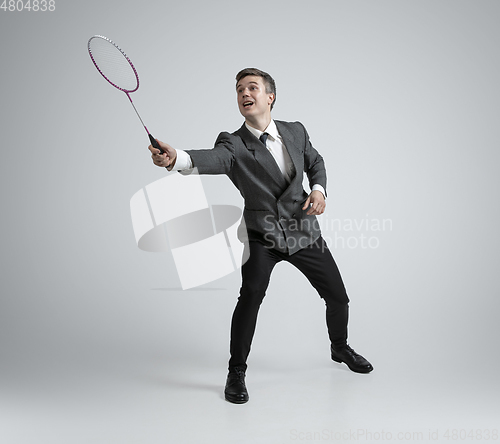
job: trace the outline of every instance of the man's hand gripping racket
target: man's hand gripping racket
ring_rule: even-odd
[[[174,165],[177,157],[177,154],[175,149],[169,145],[163,142],[155,140],[159,144],[159,149],[151,145],[148,147],[152,154],[153,163],[157,166],[162,167],[168,168]]]

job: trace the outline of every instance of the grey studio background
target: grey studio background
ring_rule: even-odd
[[[0,334],[0,442],[7,444],[55,443],[257,443],[383,441],[397,442],[493,439],[498,428],[499,260],[499,83],[500,3],[496,1],[255,1],[251,3],[223,1],[98,1],[72,2],[57,0],[55,12],[0,11],[1,79],[0,83],[2,246]],[[256,66],[273,74],[278,86],[274,119],[303,121],[314,145],[324,156],[329,176],[327,210],[322,220],[351,299],[350,344],[374,364],[374,373],[360,376],[329,360],[323,303],[302,275],[287,264],[277,266],[261,311],[247,378],[251,402],[238,407],[223,400],[231,316],[239,290],[239,271],[199,288],[182,292],[170,255],[147,253],[136,248],[128,204],[134,192],[166,174],[150,160],[147,138],[125,95],[111,88],[94,69],[85,45],[93,34],[105,34],[123,47],[138,69],[142,85],[133,100],[152,134],[178,148],[210,148],[220,131],[234,131],[243,123],[235,101],[234,76],[243,67]],[[240,196],[225,177],[203,177],[209,203],[243,206]],[[372,221],[391,221],[378,231]],[[361,246],[362,237],[373,238],[371,246]]]

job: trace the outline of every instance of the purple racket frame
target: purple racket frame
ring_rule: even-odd
[[[100,35],[95,35],[89,39],[88,44],[88,51],[92,61],[94,65],[103,78],[114,87],[126,94],[135,111],[147,133],[149,137],[151,143],[153,147],[159,149],[163,154],[164,152],[161,148],[156,140],[150,133],[139,114],[130,96],[130,93],[137,91],[139,87],[139,77],[136,69],[133,64],[129,58],[121,48],[114,42],[110,39],[104,36]],[[137,81],[137,86],[131,90],[125,89],[117,85],[110,80],[103,72],[99,67],[92,53],[91,46],[91,41],[97,38],[102,39],[113,45],[122,54],[129,64],[133,71]]]

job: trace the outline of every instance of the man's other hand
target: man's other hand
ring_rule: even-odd
[[[309,215],[319,215],[323,213],[325,209],[326,205],[325,198],[322,192],[317,190],[311,192],[302,208],[304,210],[309,209],[306,214]]]

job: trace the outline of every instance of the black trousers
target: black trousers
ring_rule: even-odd
[[[231,328],[230,352],[229,369],[236,366],[247,367],[246,361],[249,354],[256,325],[258,312],[266,292],[270,279],[271,272],[276,264],[284,260],[292,264],[303,273],[324,300],[326,305],[326,320],[330,341],[335,346],[345,345],[347,340],[348,306],[349,300],[338,268],[324,240],[321,236],[314,243],[292,255],[269,248],[257,241],[250,241],[247,247],[250,251],[249,259],[242,265],[242,284],[238,301],[233,314]]]

